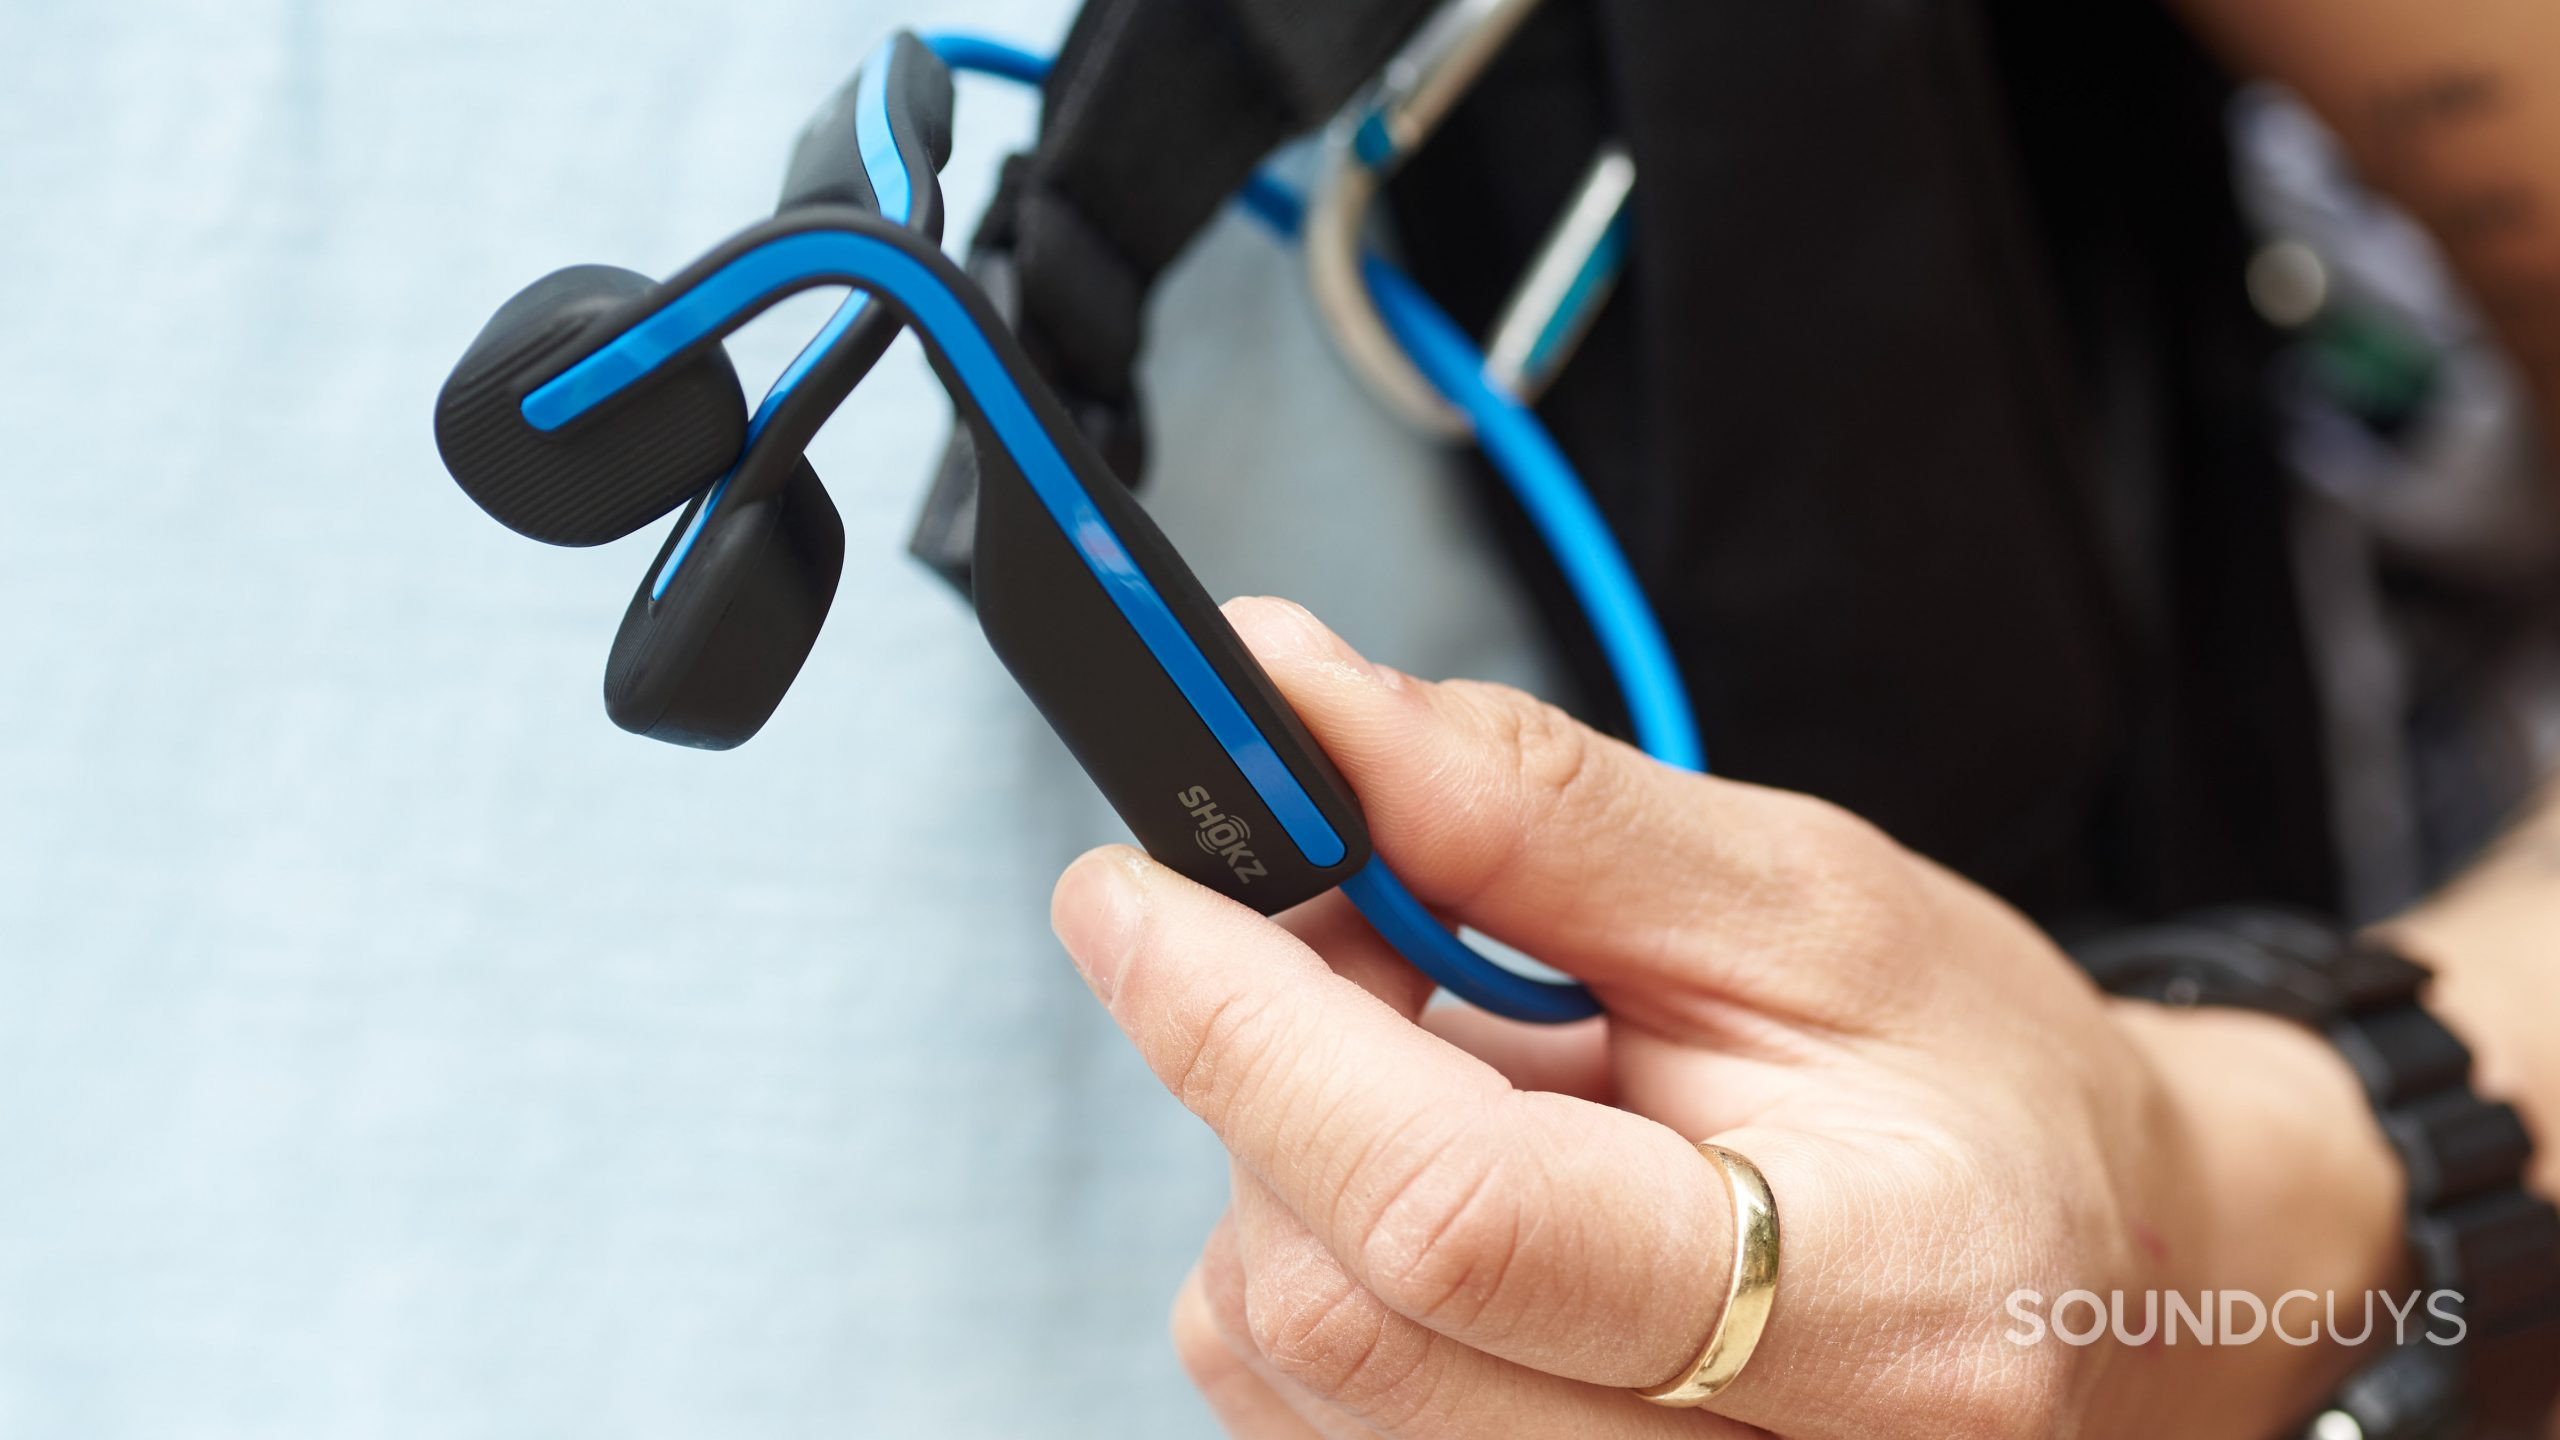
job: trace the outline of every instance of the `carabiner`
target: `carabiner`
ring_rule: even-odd
[[[1395,411],[1422,430],[1451,437],[1467,434],[1469,423],[1414,366],[1390,334],[1360,274],[1366,214],[1386,181],[1435,132],[1523,24],[1539,0],[1453,0],[1434,14],[1327,132],[1303,236],[1311,286],[1325,327],[1350,366]],[[1623,147],[1612,142],[1600,150],[1504,307],[1486,350],[1488,379],[1524,402],[1544,393],[1587,332],[1623,269],[1635,166]]]

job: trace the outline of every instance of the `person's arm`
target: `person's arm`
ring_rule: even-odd
[[[2343,139],[2369,182],[2402,203],[2434,232],[2527,375],[2547,426],[2560,427],[2560,7],[2507,0],[2170,0],[2239,72],[2279,81],[2301,94]]]

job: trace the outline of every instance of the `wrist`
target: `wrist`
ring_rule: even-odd
[[[2174,1285],[2192,1302],[2242,1291],[2269,1306],[2298,1291],[2283,1313],[2285,1336],[2271,1328],[2246,1344],[2166,1348],[2160,1358],[2186,1372],[2170,1384],[2157,1374],[2145,1377],[2168,1410],[2161,1433],[2263,1436],[2313,1411],[2394,1328],[2383,1295],[2406,1308],[2413,1283],[2405,1230],[2405,1179],[2353,1071],[2324,1038],[2287,1020],[2240,1011],[2170,1009],[2136,1001],[2116,1002],[2117,1016],[2160,1079],[2178,1135],[2184,1247],[2167,1258]],[[2375,1323],[2365,1345],[2350,1344],[2362,1333],[2369,1304]]]

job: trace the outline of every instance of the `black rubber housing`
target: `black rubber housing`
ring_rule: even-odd
[[[656,739],[701,749],[732,749],[757,733],[779,705],[817,641],[841,575],[845,541],[839,515],[811,466],[801,458],[780,493],[759,499],[724,498],[697,540],[664,602],[650,599],[655,581],[702,501],[694,501],[640,583],[614,641],[603,684],[607,713],[621,728]]]
[[[848,205],[873,212],[881,209],[868,179],[859,145],[859,95],[865,76],[857,71],[803,128],[788,164],[776,212],[814,205]],[[939,58],[911,34],[901,33],[890,42],[890,71],[885,92],[892,132],[911,178],[937,174],[949,160],[955,101],[953,77]],[[939,239],[943,222],[940,197],[934,186],[916,185],[908,224]]]
[[[750,250],[787,235],[824,230],[861,232],[900,247],[960,300],[1092,501],[1222,681],[1340,838],[1345,854],[1328,867],[1307,860],[1115,605],[1003,450],[935,335],[918,329],[925,351],[979,442],[981,493],[972,598],[990,645],[1145,847],[1168,866],[1268,914],[1333,889],[1368,860],[1371,846],[1356,798],[1150,518],[1105,467],[976,286],[929,239],[852,207],[803,207],[750,227],[673,278],[618,323],[634,324]],[[620,676],[627,647],[616,645],[616,720],[644,733],[705,745],[752,732],[744,717],[769,713],[773,678],[797,667],[797,653],[733,668],[701,685]],[[1203,843],[1197,794],[1245,834],[1249,856]],[[646,664],[679,663],[686,652],[671,638],[659,638]],[[853,274],[805,276],[798,288],[864,284]],[[670,626],[670,614],[648,617],[638,602],[627,625]],[[669,599],[691,589],[699,551],[680,573]],[[674,696],[660,713],[633,697],[662,693]],[[903,326],[913,323],[885,293],[877,302]],[[683,633],[733,633],[688,619]],[[711,693],[722,685],[755,692],[734,700]],[[690,663],[711,666],[714,639]],[[803,599],[798,614],[824,614]]]
[[[969,570],[975,540],[978,478],[975,439],[966,426],[954,425],[908,540],[909,553],[966,597],[970,590]],[[1051,387],[1115,478],[1134,491],[1147,466],[1148,444],[1144,413],[1133,395],[1111,402],[1065,393]],[[990,244],[983,227],[966,260],[967,272],[1018,335],[1021,314],[1019,268],[1011,250]],[[1055,373],[1044,365],[1044,377]]]
[[[1350,790],[1224,620],[1216,605],[1123,486],[1100,469],[1059,407],[1041,390],[1035,403],[1117,536],[1342,840],[1346,855],[1331,867],[1308,862],[1223,747],[1117,608],[970,403],[961,402],[962,424],[975,439],[979,484],[971,579],[972,603],[991,647],[1147,851],[1175,871],[1268,915],[1337,887],[1370,858],[1365,823]],[[1201,802],[1243,827],[1251,851],[1245,864],[1205,841]]]
[[[841,521],[803,454],[819,429],[885,351],[902,326],[895,312],[873,306],[840,336],[773,414],[729,481],[723,499],[662,599],[650,600],[657,578],[703,500],[686,509],[637,591],[615,639],[604,686],[608,714],[625,730],[696,748],[727,749],[746,742],[771,717],[814,646],[842,571]],[[943,216],[936,171],[948,158],[952,84],[947,67],[912,36],[901,34],[891,44],[887,95],[891,134],[910,184],[910,223],[932,242],[939,242]],[[805,187],[843,195],[864,212],[877,213],[854,131],[856,100],[864,80],[857,73],[802,135],[785,188],[784,213],[799,206],[792,193]],[[612,334],[641,317],[624,316]]]
[[[1050,390],[984,293],[946,257],[906,242],[962,300],[1086,493],[1216,673],[1340,838],[1345,855],[1329,867],[1308,861],[1102,587],[992,432],[934,336],[919,334],[974,443],[979,486],[970,594],[983,631],[999,657],[1149,853],[1180,873],[1265,913],[1274,913],[1339,886],[1370,859],[1371,845],[1356,797],[1226,621],[1214,601]],[[1243,823],[1259,875],[1237,864],[1225,848],[1205,844],[1197,797],[1203,790],[1220,815]]]
[[[741,386],[724,350],[704,346],[554,432],[538,431],[521,414],[525,397],[618,332],[635,307],[654,307],[658,287],[644,275],[610,266],[586,265],[560,270],[530,285],[500,308],[461,358],[439,394],[435,414],[436,442],[444,463],[465,493],[508,528],[554,545],[589,546],[618,539],[665,514],[720,477],[744,445],[747,418]]]
[[[872,307],[843,334],[768,422],[732,482],[732,494],[754,497],[772,493],[789,480],[793,462],[904,328],[897,315]],[[954,90],[949,68],[912,34],[900,32],[889,45],[890,72],[885,92],[891,136],[910,186],[908,226],[938,247],[946,218],[937,173],[949,157]],[[865,72],[857,72],[804,128],[788,169],[777,213],[842,203],[875,215],[880,211],[859,150],[856,113]]]

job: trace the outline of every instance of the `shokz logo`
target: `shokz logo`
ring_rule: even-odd
[[[1249,885],[1254,879],[1267,876],[1267,872],[1249,845],[1252,833],[1246,822],[1223,813],[1206,788],[1196,786],[1179,793],[1176,801],[1187,809],[1197,824],[1195,840],[1203,851],[1224,860],[1239,883]]]

